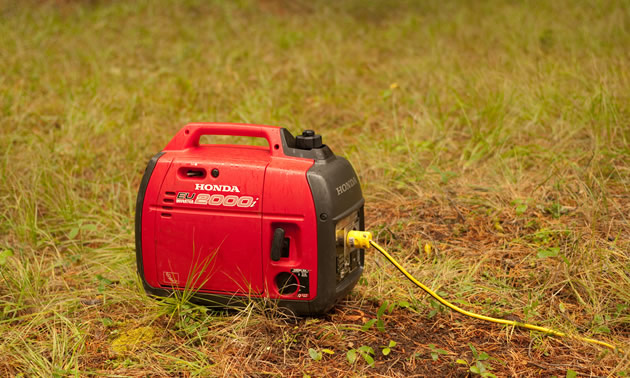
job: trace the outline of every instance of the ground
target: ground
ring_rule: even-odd
[[[491,376],[627,376],[630,372],[630,95],[630,6],[627,1],[479,2],[346,1],[340,4],[318,1],[32,1],[0,3],[0,375],[242,376]],[[460,307],[483,314],[524,321],[566,332],[570,337],[560,338],[471,319],[447,310],[415,287],[375,251],[369,251],[362,281],[329,314],[316,318],[294,318],[274,309],[272,303],[255,302],[240,310],[215,312],[178,298],[160,301],[145,296],[136,273],[133,228],[136,195],[146,162],[185,124],[192,121],[250,122],[284,126],[294,133],[314,128],[334,152],[349,159],[356,169],[366,201],[366,228],[418,279]],[[618,346],[616,351],[575,339],[579,334]]]

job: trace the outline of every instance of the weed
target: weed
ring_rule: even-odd
[[[464,365],[468,367],[468,369],[471,373],[479,375],[483,377],[497,377],[492,373],[488,371],[494,369],[486,363],[492,358],[485,352],[479,353],[473,345],[469,343],[469,346],[472,352],[473,356],[472,361],[469,363],[468,361],[461,359],[457,359],[456,363]]]
[[[386,356],[390,354],[392,350],[397,344],[395,341],[391,340],[390,340],[387,346],[383,346],[381,347],[381,351],[384,356]]]
[[[439,355],[445,355],[449,354],[449,352],[445,350],[437,348],[435,345],[436,344],[428,344],[428,346],[431,352],[430,353],[431,357],[433,361],[438,361],[439,357]]]
[[[320,349],[322,350],[318,350],[311,348],[309,348],[308,353],[309,351],[309,356],[314,360],[319,362],[322,358],[323,354],[327,354],[331,355],[334,354],[334,351],[330,349],[326,348]]]
[[[367,345],[363,345],[355,349],[350,349],[346,354],[347,361],[351,364],[354,364],[359,356],[362,357],[369,366],[374,366],[375,362],[374,359],[375,353],[373,348]]]

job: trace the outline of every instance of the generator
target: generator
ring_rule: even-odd
[[[224,123],[192,123],[183,127],[165,147],[149,161],[140,185],[136,204],[135,229],[137,269],[147,294],[160,297],[186,295],[194,302],[211,306],[228,307],[266,298],[271,302],[298,315],[318,315],[328,311],[356,285],[364,269],[364,249],[345,242],[350,231],[364,229],[364,200],[356,172],[345,158],[335,155],[312,129],[294,137],[287,129],[274,126]],[[199,144],[203,135],[264,138],[268,146],[232,144]]]

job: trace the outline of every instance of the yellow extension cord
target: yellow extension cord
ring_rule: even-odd
[[[350,231],[347,236],[347,240],[350,245],[365,249],[371,246],[377,250],[386,258],[402,273],[412,282],[438,301],[452,310],[467,316],[485,321],[525,328],[560,337],[565,337],[570,336],[582,341],[599,345],[615,350],[620,350],[614,345],[598,340],[577,335],[567,335],[566,333],[547,328],[526,323],[480,315],[463,309],[449,302],[440,296],[428,287],[417,280],[406,270],[382,247],[372,240],[372,234],[364,231]]]

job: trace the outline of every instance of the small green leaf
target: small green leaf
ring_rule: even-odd
[[[385,332],[385,329],[383,320],[379,318],[377,321],[377,327],[378,331],[383,332]]]
[[[408,308],[410,307],[410,303],[407,301],[402,300],[404,301],[398,301],[398,306],[402,308]]]
[[[106,327],[112,326],[114,323],[112,319],[105,317],[100,319],[102,324]]]
[[[318,361],[322,359],[322,354],[316,350],[312,348],[309,348],[309,352],[308,350],[310,356],[313,360]]]
[[[383,347],[382,354],[386,356],[390,354],[391,350],[389,347],[385,347],[384,349]]]
[[[75,239],[79,232],[79,228],[77,227],[73,227],[68,234],[68,239]]]
[[[13,251],[9,249],[6,249],[1,252],[0,253],[0,266],[1,266],[5,265],[9,257],[13,256]]]
[[[390,341],[388,345],[390,348],[396,346],[397,344],[396,342],[392,340],[393,341]]]
[[[374,351],[372,347],[365,345],[364,345],[360,347],[359,346],[358,350],[363,353],[374,354]]]
[[[374,360],[371,355],[367,354],[362,354],[363,357],[368,364],[368,365],[373,366],[374,364]]]
[[[108,279],[99,274],[97,274],[96,277],[97,280],[102,283],[106,285],[109,285],[113,283],[113,281]]]
[[[487,360],[489,357],[489,355],[485,352],[481,352],[479,355],[478,360],[481,361]]]
[[[374,319],[369,319],[362,327],[362,331],[368,331],[374,324],[378,320]]]
[[[485,366],[481,361],[477,361],[476,364],[476,366],[482,374],[484,372],[486,371],[486,367]]]
[[[517,215],[521,215],[524,214],[528,207],[528,205],[523,203],[518,205],[517,204],[515,211]]]
[[[566,378],[573,378],[577,377],[577,372],[574,371],[570,369],[568,369],[566,373]]]
[[[352,349],[347,352],[346,356],[349,363],[352,364],[355,362],[357,357],[355,349]]]
[[[397,303],[391,303],[387,309],[388,314],[391,314],[395,308],[396,304]]]
[[[610,334],[611,332],[610,328],[604,325],[603,325],[596,328],[595,331],[599,333],[603,333]]]
[[[471,366],[469,370],[471,370],[469,371],[476,374],[480,374],[481,373],[478,367],[476,366]]]
[[[439,359],[439,355],[437,353],[433,352],[431,352],[431,356],[433,360],[433,361],[437,361]]]
[[[96,225],[92,224],[89,224],[81,226],[82,229],[88,231],[96,231],[97,227]]]
[[[551,248],[538,250],[537,257],[540,258],[554,257],[558,256],[559,252],[559,248],[557,247],[553,247]]]
[[[377,312],[377,318],[381,318],[387,309],[389,305],[389,304],[386,300],[379,308]]]
[[[468,365],[467,361],[466,361],[462,359],[457,359],[456,362],[457,364]]]
[[[335,353],[333,350],[329,349],[325,349],[327,348],[323,349],[322,348],[321,352],[329,354],[331,354],[331,355]]]

